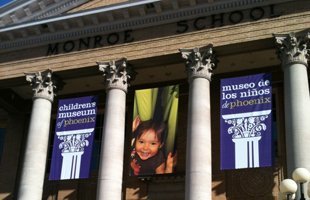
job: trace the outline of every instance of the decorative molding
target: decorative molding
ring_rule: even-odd
[[[87,2],[88,0],[66,0],[54,2],[52,3],[45,0],[43,0],[38,3],[38,1],[36,0],[23,0],[21,1],[17,1],[10,4],[0,9],[1,13],[2,13],[0,16],[0,20],[4,20],[2,25],[0,26],[5,26],[33,20],[36,20],[44,18],[58,15],[64,13],[69,10],[77,6]],[[10,23],[9,22],[5,23],[5,18],[6,18],[15,13],[21,13],[25,12],[27,14],[23,16],[19,16],[18,20],[16,22]],[[33,6],[34,7],[39,4],[41,9],[39,10],[32,11]],[[40,2],[41,4],[43,6],[40,6]]]
[[[134,78],[135,74],[131,69],[131,67],[127,64],[127,60],[123,57],[122,59],[115,61],[114,60],[109,62],[100,62],[96,63],[99,65],[99,70],[103,72],[104,82],[107,90],[112,89],[119,89],[125,91],[123,92],[127,92],[127,89],[129,85],[129,81]]]
[[[283,69],[288,66],[294,64],[298,64],[296,63],[302,64],[306,66],[308,66],[307,60],[309,59],[310,55],[310,30],[306,30],[308,31],[300,33],[278,34],[274,34],[275,39],[277,48],[277,52],[279,57],[282,62],[282,65]]]
[[[56,5],[44,12],[37,15],[31,18],[36,20],[43,19],[49,17],[58,15],[64,13],[69,10],[75,7],[85,3],[89,1],[90,0],[71,0],[67,1],[59,1],[62,3]]]
[[[1,12],[0,16],[1,18],[6,15],[10,15],[12,13],[17,11],[18,9],[23,8],[24,8],[30,4],[35,2],[37,0],[21,0],[17,1],[12,1],[12,2],[8,4],[3,7],[0,8],[0,14]]]
[[[148,27],[176,22],[187,19],[191,19],[202,16],[216,14],[233,11],[237,9],[240,10],[273,4],[286,2],[291,0],[234,0],[232,1],[218,2],[194,6],[177,10],[172,10],[160,13],[137,17],[137,16],[127,19],[123,19],[118,21],[100,24],[91,25],[87,27],[78,28],[60,32],[44,34],[45,35],[34,36],[27,38],[15,39],[12,41],[3,41],[0,45],[0,51],[17,49],[48,44],[66,40],[67,39],[76,39],[88,36],[100,34],[104,34],[132,29],[136,29],[146,27]],[[103,14],[103,13],[88,14],[84,16],[82,12],[75,18],[82,17],[94,17],[94,15]],[[33,25],[38,26],[44,24],[44,20],[43,19],[41,24]],[[9,30],[2,33],[15,30]],[[139,5],[136,9],[140,9]],[[105,13],[109,15],[109,11]],[[57,21],[57,23],[61,23],[61,21]],[[63,20],[70,20],[72,18]],[[24,28],[22,27],[18,29]]]
[[[254,169],[247,171],[240,171],[239,176],[240,184],[241,188],[247,195],[252,196],[256,195],[259,196],[263,195],[265,196],[270,195],[272,190],[274,186],[274,181],[273,176],[274,178],[274,172],[272,168],[260,168],[258,169]]]
[[[276,175],[273,168],[269,167],[270,168],[255,168],[239,170],[233,170],[226,172],[226,178],[227,184],[232,187],[227,188],[227,198],[232,199],[273,199],[273,189],[276,183],[274,179]]]
[[[188,76],[190,81],[195,78],[205,78],[211,81],[212,72],[213,70],[216,66],[217,61],[213,53],[212,45],[208,45],[206,50],[202,52],[200,52],[199,48],[189,49],[180,49],[183,58],[186,59],[186,69],[188,73]]]

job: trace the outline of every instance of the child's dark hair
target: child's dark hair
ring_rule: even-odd
[[[161,144],[165,141],[166,137],[166,124],[163,122],[157,122],[150,120],[146,120],[148,121],[142,121],[136,129],[133,134],[136,139],[140,138],[142,134],[148,130],[153,129],[155,132],[156,136],[160,142]]]

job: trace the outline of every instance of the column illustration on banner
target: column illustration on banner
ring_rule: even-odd
[[[97,97],[91,96],[83,97],[71,99],[65,99],[59,100],[58,110],[56,122],[54,142],[51,167],[49,180],[64,180],[71,179],[88,178],[90,169],[92,149],[96,119],[97,107]]]
[[[59,144],[59,150],[60,148],[62,152],[61,154],[63,158],[61,169],[61,180],[66,179],[78,179],[80,174],[81,162],[81,158],[84,153],[84,148],[88,146],[89,146],[89,141],[86,139],[93,133],[94,129],[94,128],[90,129],[85,129],[72,131],[68,131],[56,132],[56,134],[61,141],[64,141]]]
[[[259,167],[259,142],[262,136],[262,132],[266,130],[267,128],[266,124],[262,122],[268,117],[272,110],[264,110],[266,111],[252,112],[233,115],[222,115],[223,119],[225,119],[225,123],[232,125],[227,129],[228,134],[232,134],[232,140],[235,145],[235,168],[237,169],[244,168],[248,168]]]
[[[271,115],[272,111],[271,98],[272,93],[270,83],[270,74],[259,74],[250,76],[225,79],[221,80],[221,169],[237,169],[262,167],[271,165],[271,129]]]

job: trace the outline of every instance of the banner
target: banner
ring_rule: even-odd
[[[89,176],[91,160],[93,139],[96,120],[97,106],[97,97],[92,96],[59,100],[55,131],[52,159],[49,180],[62,180],[71,179],[88,178]]]
[[[164,87],[138,90],[135,91],[134,108],[133,114],[131,151],[130,166],[130,175],[135,175],[139,176],[169,173],[173,173],[176,165],[176,149],[175,144],[177,120],[179,89],[179,85],[173,85]]]
[[[254,75],[224,79],[221,80],[221,95],[220,99],[221,113],[220,125],[221,139],[221,169],[232,169],[253,168],[271,166],[272,164],[272,154],[271,150],[272,140],[272,99],[271,74],[258,74]]]

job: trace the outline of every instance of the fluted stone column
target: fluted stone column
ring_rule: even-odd
[[[130,78],[129,70],[125,58],[117,61],[113,61],[108,63],[99,63],[99,70],[103,72],[106,89],[106,100],[104,122],[102,136],[101,151],[98,182],[97,191],[97,200],[122,200],[122,185],[123,163],[125,132],[126,97],[127,89]]]
[[[215,66],[215,61],[212,50],[212,46],[208,46],[205,52],[200,52],[199,48],[191,49],[180,49],[182,57],[186,59],[186,66],[188,73],[188,78],[190,87],[189,96],[188,124],[187,135],[186,174],[186,181],[185,200],[212,200],[212,174],[211,151],[211,127],[210,104],[210,84],[212,71]]]
[[[30,74],[26,74],[26,79],[31,85],[33,89],[33,103],[29,127],[24,159],[21,176],[21,179],[18,192],[18,200],[41,200],[42,198],[44,180],[45,174],[45,170],[47,155],[50,124],[51,110],[52,104],[54,97],[54,92],[55,86],[52,79],[52,70],[46,70],[46,71],[35,73]]]
[[[284,72],[284,87],[285,109],[286,148],[287,158],[287,166],[288,176],[291,176],[293,170],[298,167],[303,167],[310,170],[310,103],[307,70],[308,65],[306,60],[309,58],[310,36],[310,32],[298,34],[293,33],[287,34],[275,34],[274,37],[275,37],[278,50],[278,54],[282,62],[282,68]]]

